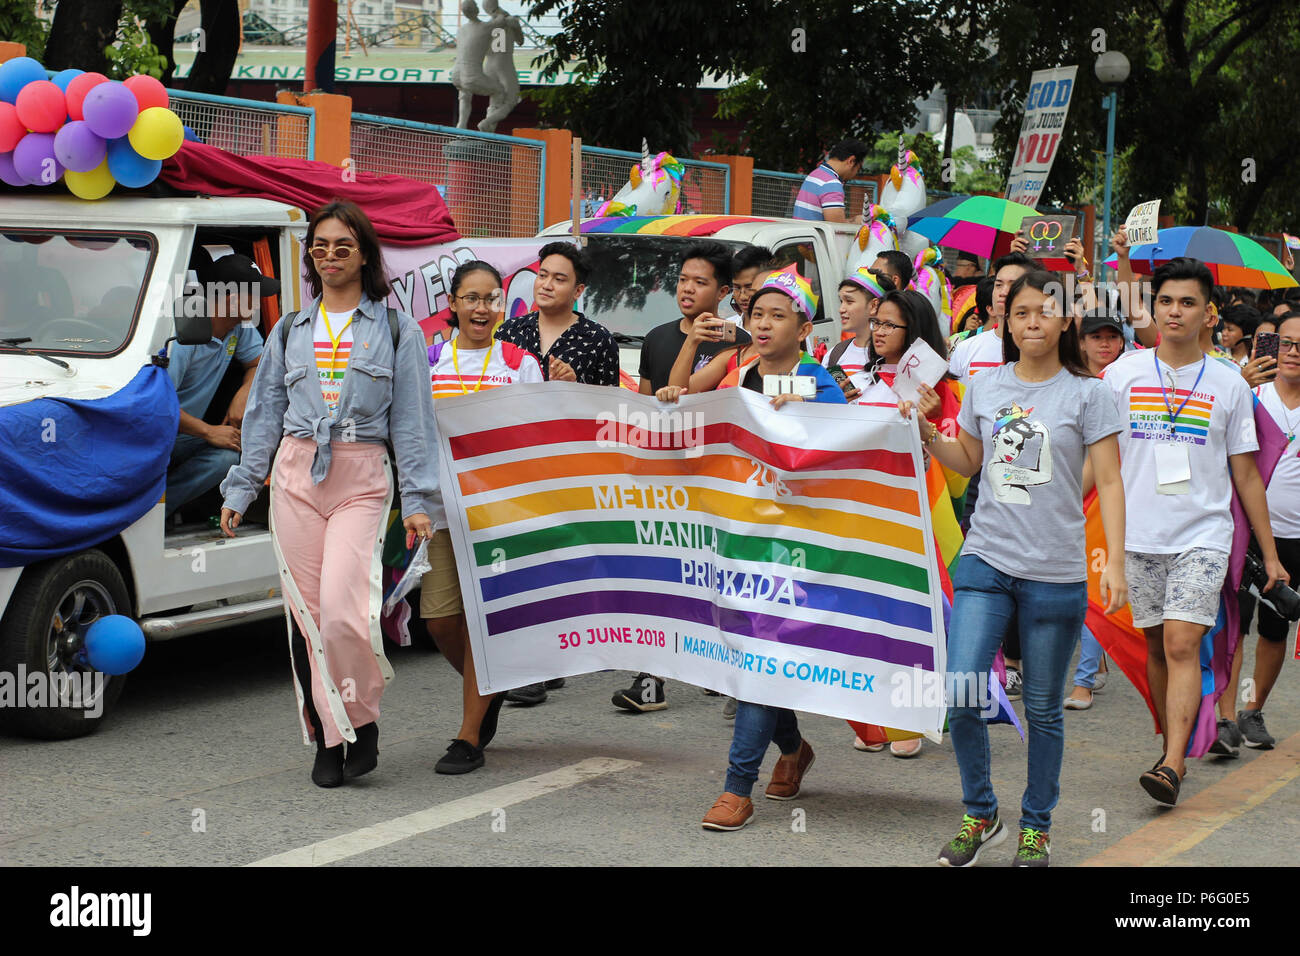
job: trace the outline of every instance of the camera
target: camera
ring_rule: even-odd
[[[1300,594],[1284,583],[1278,581],[1267,593],[1263,589],[1267,583],[1268,577],[1260,557],[1255,551],[1251,550],[1246,553],[1242,584],[1259,594],[1261,600],[1266,602],[1284,619],[1292,622],[1300,620]]]

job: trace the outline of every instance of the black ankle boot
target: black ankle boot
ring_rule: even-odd
[[[379,734],[377,723],[374,722],[355,728],[356,742],[348,745],[346,759],[343,769],[343,777],[350,780],[365,775],[377,767],[377,745]]]
[[[323,733],[317,730],[317,752],[311,775],[312,782],[321,788],[331,788],[340,786],[345,782],[344,752],[343,743],[329,749],[323,745]]]

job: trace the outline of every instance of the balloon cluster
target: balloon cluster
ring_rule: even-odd
[[[118,183],[131,189],[146,186],[156,178],[164,160],[179,151],[185,130],[177,115],[168,108],[168,93],[160,81],[148,75],[135,75],[123,82],[113,81],[98,73],[67,69],[49,78],[42,64],[29,57],[18,57],[0,64],[0,179],[13,186],[50,185],[62,179],[73,194],[88,201],[103,198]]]

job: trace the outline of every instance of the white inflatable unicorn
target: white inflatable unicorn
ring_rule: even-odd
[[[924,177],[915,154],[907,148],[900,136],[898,161],[891,169],[880,195],[879,204],[888,211],[894,222],[899,248],[913,258],[929,247],[929,240],[921,236],[908,232],[909,219],[926,206],[926,191]]]
[[[849,249],[846,274],[851,274],[861,268],[869,268],[880,254],[886,250],[898,250],[898,242],[893,218],[883,206],[870,204],[868,199],[864,199],[862,217],[863,223]]]
[[[651,157],[647,141],[643,139],[641,163],[630,168],[629,181],[610,201],[603,204],[596,212],[596,217],[622,217],[668,215],[674,213],[678,206],[684,169],[683,164],[665,151]]]
[[[946,335],[946,330],[950,328],[952,315],[952,286],[944,272],[936,266],[941,258],[938,248],[931,245],[914,258],[914,275],[909,287],[925,296],[929,301],[939,321],[940,329]]]

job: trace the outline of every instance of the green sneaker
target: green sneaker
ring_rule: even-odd
[[[1049,865],[1050,859],[1050,837],[1049,833],[1024,826],[1020,831],[1020,840],[1016,855],[1013,862],[1013,866],[1020,867],[1045,867]]]
[[[992,819],[979,818],[965,814],[959,834],[941,850],[937,861],[939,865],[953,867],[968,867],[976,862],[983,848],[998,845],[1006,839],[1007,831],[996,815]]]

